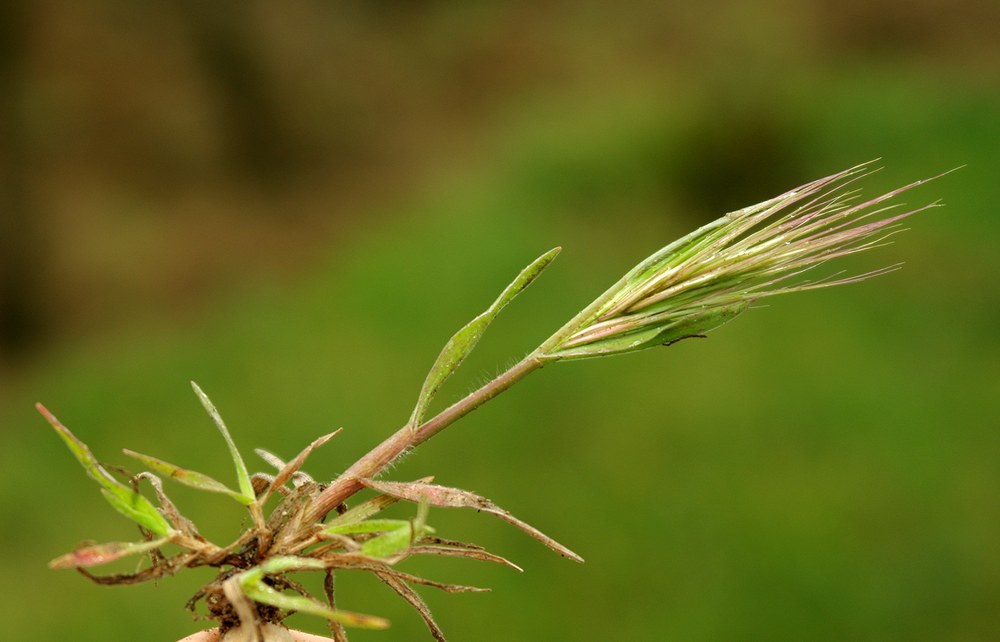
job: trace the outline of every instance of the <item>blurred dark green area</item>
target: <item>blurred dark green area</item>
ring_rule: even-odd
[[[994,640],[1000,627],[1000,256],[997,252],[1000,132],[1000,5],[987,1],[639,2],[234,2],[6,2],[0,8],[0,499],[4,637],[37,640],[175,640],[196,629],[182,605],[212,573],[202,569],[134,588],[94,586],[75,573],[49,571],[44,564],[83,540],[134,539],[135,529],[112,511],[31,405],[41,400],[108,463],[125,465],[124,446],[231,480],[224,445],[186,383],[194,378],[214,400],[247,456],[256,445],[288,458],[320,433],[345,428],[306,468],[330,478],[405,421],[428,366],[451,333],[485,307],[520,267],[553,245],[565,247],[558,262],[502,316],[441,397],[454,399],[532,348],[636,261],[701,223],[819,176],[880,156],[887,169],[865,182],[872,194],[964,164],[961,170],[905,196],[913,207],[941,198],[948,207],[917,216],[894,244],[846,264],[857,271],[905,261],[902,271],[860,285],[771,301],[706,339],[615,359],[550,366],[423,446],[392,471],[393,480],[435,474],[440,483],[476,490],[579,552],[588,562],[577,567],[490,516],[435,509],[429,519],[442,535],[480,543],[524,566],[525,574],[453,559],[405,564],[435,579],[492,586],[490,596],[423,593],[453,640]],[[339,583],[339,605],[392,618],[390,632],[352,634],[352,640],[427,640],[420,620],[383,585],[344,574]],[[227,500],[174,487],[172,497],[209,537],[226,541],[238,533],[242,513]],[[297,626],[320,632],[320,621],[296,617]]]

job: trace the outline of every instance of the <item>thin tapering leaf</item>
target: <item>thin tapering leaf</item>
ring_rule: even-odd
[[[111,586],[132,585],[148,581],[154,581],[165,576],[173,574],[179,569],[185,567],[199,555],[197,552],[189,551],[175,556],[159,560],[154,564],[135,573],[115,574],[98,576],[93,574],[84,567],[77,567],[76,570],[96,584]]]
[[[307,597],[279,592],[260,581],[241,585],[245,595],[256,602],[287,610],[311,614],[335,621],[345,626],[358,628],[373,629],[385,629],[389,627],[389,622],[382,617],[342,610],[334,610],[318,601]]]
[[[507,559],[479,548],[459,547],[451,545],[423,544],[409,548],[409,555],[431,555],[451,557],[462,557],[479,561],[491,562],[503,565],[519,572],[524,572],[521,567]]]
[[[100,464],[85,443],[81,441],[40,403],[35,406],[63,440],[91,478],[100,485],[102,494],[106,499],[118,512],[162,538],[172,531],[167,521],[145,497],[117,480]]]
[[[245,505],[249,503],[246,497],[240,493],[231,489],[207,475],[180,467],[152,456],[146,455],[127,449],[123,449],[124,454],[140,461],[153,470],[181,484],[197,489],[226,495]]]
[[[405,522],[399,527],[367,540],[363,542],[360,552],[367,556],[380,559],[389,558],[408,549],[415,537],[414,530],[410,522]]]
[[[236,470],[240,492],[248,504],[255,500],[255,495],[249,473],[243,459],[221,417],[214,405],[208,397],[193,380],[191,385],[201,403],[221,433],[227,445]]]
[[[389,627],[389,622],[383,618],[375,616],[333,609],[313,599],[298,595],[282,593],[268,586],[264,581],[265,575],[304,569],[326,569],[325,563],[315,559],[290,556],[283,556],[270,559],[260,565],[238,575],[238,584],[243,595],[256,602],[273,606],[283,609],[317,615],[326,619],[335,621],[345,626],[373,629],[383,629]]]
[[[279,472],[286,466],[286,462],[272,453],[262,448],[255,448],[255,453],[259,456],[266,462],[276,468]],[[312,483],[316,481],[308,474],[300,470],[292,475],[291,479],[293,487],[296,488],[306,483]],[[268,487],[273,480],[274,476],[268,476]],[[258,490],[258,494],[264,490],[265,487]]]
[[[54,569],[77,568],[91,567],[108,563],[128,556],[146,553],[160,547],[170,541],[169,536],[158,539],[140,542],[113,542],[83,547],[61,556],[49,562],[48,567]]]
[[[358,479],[360,483],[379,492],[389,494],[413,502],[425,502],[433,506],[464,508],[470,508],[492,514],[515,526],[561,555],[578,562],[584,562],[581,557],[542,532],[515,517],[489,500],[472,492],[454,488],[424,483],[390,482],[367,479]]]
[[[447,593],[482,593],[491,592],[491,589],[487,588],[465,585],[459,585],[439,582],[411,574],[402,572],[387,566],[378,570],[379,572],[387,574],[409,583],[414,584],[418,584],[433,587]]]
[[[361,548],[361,553],[374,558],[388,558],[405,551],[417,540],[424,535],[435,532],[431,527],[406,521],[399,526],[371,539],[364,541]]]
[[[274,491],[285,484],[293,475],[297,473],[306,460],[315,449],[323,445],[336,435],[340,433],[342,429],[338,430],[318,438],[311,443],[304,449],[292,460],[282,466],[268,488],[258,501],[262,505]]]
[[[331,569],[327,569],[325,574],[324,583],[324,591],[327,598],[327,602],[330,608],[336,610],[335,589],[335,572]],[[334,642],[348,642],[347,634],[343,626],[336,620],[327,620],[331,636]]]
[[[166,520],[145,497],[135,492],[126,492],[118,488],[110,489],[101,487],[100,492],[111,505],[121,514],[159,536],[166,536],[171,530]]]
[[[377,519],[339,525],[332,525],[324,529],[324,532],[330,534],[357,534],[381,532],[396,530],[409,524],[409,520],[387,519]]]
[[[486,330],[502,309],[542,273],[562,249],[558,247],[545,253],[521,271],[517,277],[509,284],[489,308],[471,321],[452,336],[441,351],[425,380],[409,422],[412,427],[419,426],[423,421],[428,405],[442,385],[451,375],[474,348]]]
[[[254,450],[256,454],[269,464],[279,471],[286,465],[286,462],[273,453],[261,448],[255,448]]]
[[[431,612],[428,606],[423,600],[406,582],[390,573],[380,572],[376,571],[375,574],[387,585],[391,588],[416,610],[437,642],[446,642],[446,639],[442,631],[435,621]]]

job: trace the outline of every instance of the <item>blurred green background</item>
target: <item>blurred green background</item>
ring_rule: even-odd
[[[394,480],[436,474],[438,482],[478,491],[586,557],[576,566],[490,516],[435,510],[429,520],[446,536],[480,543],[524,566],[525,574],[459,560],[405,564],[438,580],[492,586],[491,595],[444,595],[421,590],[452,640],[996,640],[1000,629],[1000,255],[997,251],[1000,135],[1000,5],[989,0],[838,0],[689,3],[560,1],[526,3],[173,1],[60,3],[7,0],[0,7],[0,488],[3,637],[13,640],[175,640],[197,629],[182,604],[212,573],[196,571],[135,588],[94,586],[76,573],[48,571],[45,562],[82,541],[133,539],[135,528],[112,512],[31,404],[41,400],[106,461],[125,465],[124,446],[230,480],[225,447],[187,385],[194,378],[210,394],[246,453],[260,445],[288,458],[323,431],[346,428],[307,468],[330,479],[406,419],[428,366],[450,333],[484,308],[520,267],[553,245],[565,247],[557,263],[497,321],[473,357],[438,399],[453,399],[532,348],[639,259],[701,223],[804,182],[879,156],[886,169],[866,182],[871,194],[965,164],[965,168],[904,197],[913,206],[942,198],[948,206],[917,217],[893,245],[850,264],[861,271],[905,260],[903,270],[865,284],[776,300],[703,340],[614,359],[548,367],[422,447],[392,471]],[[376,581],[342,577],[339,605],[392,618],[390,632],[352,634],[352,640],[428,640],[419,618]],[[171,496],[210,538],[232,539],[242,519],[237,506],[175,487]],[[294,624],[320,633],[321,621],[295,617]]]

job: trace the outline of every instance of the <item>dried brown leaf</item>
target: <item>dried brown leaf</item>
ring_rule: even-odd
[[[327,602],[331,609],[336,609],[335,596],[335,576],[332,569],[327,569],[324,580],[324,591],[327,598]],[[334,642],[348,642],[348,639],[345,627],[339,622],[332,619],[327,620],[331,636]]]
[[[479,549],[474,549],[458,548],[446,546],[422,546],[412,546],[408,552],[412,555],[418,555],[422,554],[444,556],[462,557],[482,561],[487,561],[501,564],[522,573],[523,569],[514,563],[498,555]]]
[[[479,587],[438,582],[425,578],[407,573],[402,572],[395,569],[385,571],[381,571],[392,575],[406,582],[424,585],[433,587],[448,593],[459,593],[472,592],[476,593],[491,592],[490,588]]]
[[[112,542],[82,547],[61,556],[49,562],[48,567],[54,569],[79,568],[95,566],[105,564],[125,557],[149,552],[169,542],[170,538],[166,537],[153,540],[140,542]]]
[[[454,488],[419,482],[390,482],[359,478],[360,483],[379,492],[415,502],[425,502],[433,506],[471,508],[492,514],[515,526],[561,555],[577,562],[583,562],[582,557],[532,526],[520,520],[507,511],[499,507],[489,500],[472,492]]]
[[[375,574],[415,609],[424,621],[434,638],[439,642],[446,642],[446,638],[434,619],[427,605],[419,595],[404,581],[389,573],[376,571]]]
[[[257,500],[262,505],[276,489],[283,486],[301,467],[312,452],[317,448],[323,445],[333,437],[337,435],[343,429],[339,429],[331,433],[322,436],[315,440],[304,449],[292,460],[283,465],[262,497]]]

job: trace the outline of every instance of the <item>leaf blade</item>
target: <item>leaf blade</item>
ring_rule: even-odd
[[[265,584],[263,580],[265,575],[285,572],[300,569],[321,569],[326,567],[320,560],[292,556],[283,556],[273,558],[254,568],[239,574],[238,582],[243,595],[256,602],[273,606],[278,608],[312,614],[338,622],[345,626],[370,629],[387,629],[390,623],[382,617],[335,609],[305,596],[282,593]]]
[[[215,424],[225,440],[235,467],[241,495],[246,499],[248,504],[254,501],[256,497],[247,467],[219,413],[214,405],[208,397],[195,382],[191,380],[191,385],[199,400]]]
[[[129,449],[123,449],[123,453],[130,457],[136,459],[155,471],[181,484],[201,490],[227,495],[245,505],[247,501],[242,494],[229,488],[208,475],[180,467],[155,457],[136,452]]]
[[[415,428],[422,422],[430,402],[444,383],[462,363],[475,347],[482,336],[501,310],[542,273],[561,251],[559,246],[543,254],[522,270],[518,275],[486,310],[456,332],[448,341],[442,349],[427,375],[410,418],[410,425]]]
[[[584,562],[582,557],[532,526],[520,520],[488,499],[471,492],[454,488],[418,482],[391,482],[361,478],[357,480],[369,488],[410,501],[442,507],[469,508],[489,513],[513,525],[559,554],[577,562]]]
[[[158,539],[140,542],[111,542],[79,548],[50,561],[48,565],[50,569],[85,568],[105,564],[128,556],[145,553],[160,547],[169,542],[169,536]]]
[[[385,629],[389,627],[389,622],[383,618],[376,616],[337,609],[333,609],[315,600],[303,596],[281,593],[261,582],[256,582],[242,585],[245,595],[256,602],[270,605],[278,608],[315,615],[338,622],[345,626],[369,629]]]
[[[407,525],[410,521],[395,519],[379,519],[328,526],[323,532],[330,534],[358,534],[391,531]]]
[[[274,478],[270,485],[261,496],[258,501],[262,506],[270,496],[300,469],[307,459],[315,449],[323,445],[335,436],[340,433],[342,429],[337,429],[336,431],[320,437],[313,441],[292,460],[286,463],[280,468],[278,473]]]
[[[162,537],[171,533],[171,528],[167,521],[145,497],[117,480],[101,465],[85,443],[80,440],[40,403],[35,407],[56,431],[91,478],[100,485],[102,494],[109,503],[121,514],[144,527],[155,534]]]

